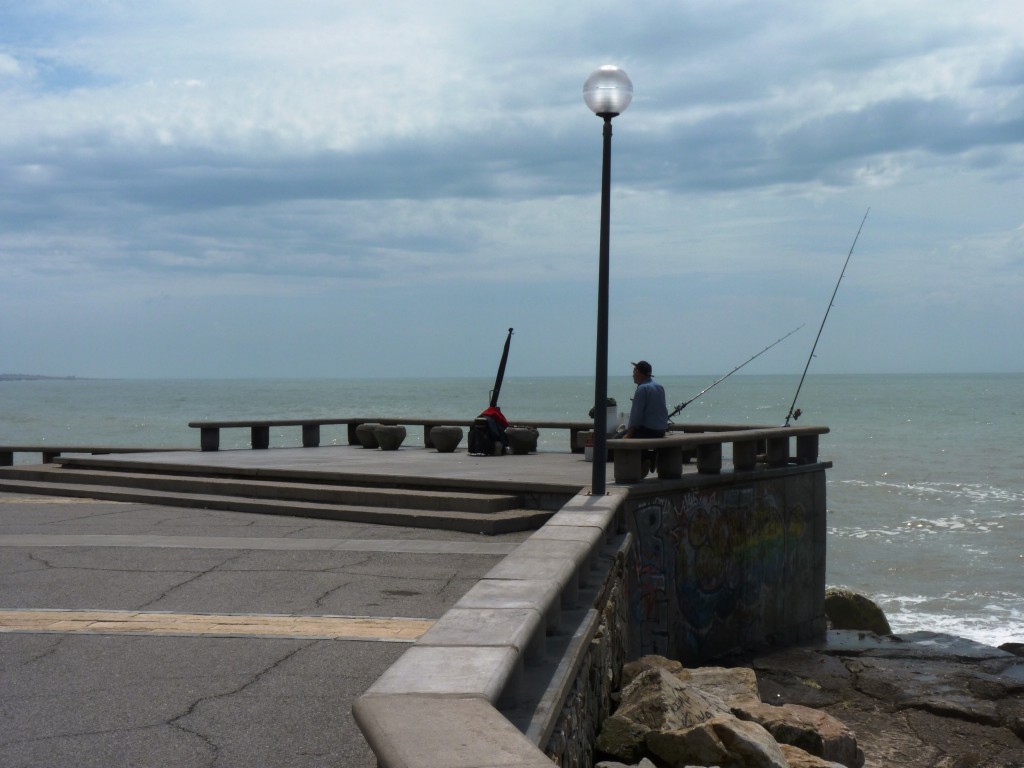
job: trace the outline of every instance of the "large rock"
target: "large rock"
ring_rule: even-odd
[[[659,655],[648,655],[624,665],[622,672],[622,679],[624,687],[643,671],[650,669],[663,669],[683,682],[719,697],[730,706],[751,701],[760,701],[756,675],[752,669],[747,668],[703,667],[691,669],[685,667],[678,661],[669,659]]]
[[[797,747],[812,755],[852,768],[861,768],[864,763],[864,754],[858,747],[855,735],[846,725],[826,712],[795,704],[775,706],[758,702],[733,707],[733,711],[739,718],[757,723],[766,729],[778,743]]]
[[[643,758],[646,753],[646,735],[651,729],[644,725],[623,717],[612,715],[603,722],[596,744],[596,748],[600,753],[633,763]]]
[[[710,723],[704,723],[688,729],[669,731],[650,731],[645,743],[652,753],[672,767],[696,764],[711,766],[718,766],[729,758],[729,754],[725,746],[718,737]]]
[[[731,707],[760,702],[756,673],[751,668],[701,667],[699,668],[682,670],[676,674],[677,678],[696,687],[705,692],[719,697]]]
[[[842,705],[855,682],[855,676],[844,663],[842,658],[819,652],[812,648],[796,648],[774,652],[771,656],[771,668],[770,673],[755,664],[760,699],[769,704],[794,703],[816,708]]]
[[[810,767],[812,755],[842,762],[850,768],[861,768],[863,761],[852,732],[832,716],[804,707],[774,707],[761,703],[755,671],[747,668],[704,667],[689,670],[677,661],[653,654],[626,664],[623,669],[624,686],[618,711],[606,720],[597,744],[599,751],[633,763],[649,753],[673,766],[714,765],[742,767],[785,765],[779,742],[787,742],[803,748],[809,754],[805,761]]]
[[[734,717],[720,719],[714,723],[715,732],[735,759],[737,768],[774,768],[778,766],[789,768],[779,745],[767,731],[757,724],[740,720]]]
[[[652,669],[663,669],[674,676],[684,670],[682,663],[659,655],[646,655],[636,660],[628,662],[622,667],[622,688],[626,688],[635,678],[643,672]]]
[[[721,699],[683,682],[664,669],[659,667],[644,670],[622,690],[619,705],[615,713],[604,721],[596,745],[600,752],[619,759],[635,762],[645,755],[645,736],[651,731],[667,731],[684,729],[721,715],[731,715],[730,707]]]
[[[891,635],[892,631],[886,617],[880,607],[868,598],[851,590],[837,587],[830,587],[826,590],[825,603],[825,614],[832,628],[838,630],[861,630],[873,632],[878,635]]]
[[[998,646],[999,649],[1020,657],[1024,657],[1024,643],[1018,642],[1007,642]]]
[[[780,748],[784,755],[788,763],[789,768],[844,768],[841,763],[830,761],[824,759],[810,754],[802,749],[786,744],[781,744]]]
[[[779,746],[767,731],[755,723],[740,720],[732,715],[719,715],[711,719],[689,728],[669,731],[651,731],[647,737],[647,746],[653,754],[673,768],[680,768],[691,765],[718,766],[722,768],[788,768],[788,763]]]
[[[960,638],[928,632],[881,637],[867,632],[831,631],[823,645],[774,653],[752,660],[763,700],[773,703],[818,702],[810,705],[823,707],[857,733],[858,745],[866,755],[865,768],[1024,768],[1024,660],[1011,653]]]

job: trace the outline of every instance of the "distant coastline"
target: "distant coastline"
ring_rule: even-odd
[[[0,374],[0,381],[21,381],[44,380],[76,380],[80,377],[72,376],[53,376],[30,374]]]

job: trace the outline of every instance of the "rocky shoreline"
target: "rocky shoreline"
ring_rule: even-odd
[[[929,632],[879,637],[869,632],[829,631],[826,642],[819,647],[794,649],[753,659],[751,666],[755,671],[762,701],[774,704],[792,703],[814,708],[838,718],[856,734],[867,768],[1024,768],[1024,660],[1016,654],[957,637]]]
[[[620,704],[605,722],[597,743],[597,767],[688,768],[693,765],[726,768],[1024,768],[1024,650],[1018,642],[995,648],[962,638],[926,631],[895,635],[852,629],[830,629],[821,643],[730,661],[729,666],[685,670],[679,662],[649,656],[624,667]]]

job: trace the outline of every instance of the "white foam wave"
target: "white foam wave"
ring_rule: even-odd
[[[884,525],[864,527],[853,524],[835,525],[830,528],[830,532],[838,536],[850,536],[856,538],[865,538],[875,536],[890,537],[912,535],[925,536],[946,534],[950,535],[967,534],[999,534],[1006,530],[1011,517],[1020,517],[1022,513],[995,512],[991,510],[980,511],[969,509],[947,515],[926,516],[912,515],[903,520],[894,519],[886,520]],[[841,515],[832,514],[832,519],[838,521],[842,519]]]
[[[946,633],[996,647],[1006,642],[1024,642],[1024,611],[1019,606],[1024,605],[1024,600],[1017,594],[1000,592],[987,595],[977,594],[948,594],[938,598],[931,596],[919,596],[876,595],[875,600],[885,613],[895,634],[926,630]]]
[[[1006,488],[980,483],[932,482],[901,482],[891,479],[882,479],[871,481],[856,479],[846,479],[838,482],[848,486],[883,490],[923,500],[964,500],[979,504],[1002,504],[1015,505],[1019,508],[1024,501],[1024,492],[1018,489]]]

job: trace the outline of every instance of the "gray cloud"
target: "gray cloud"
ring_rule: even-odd
[[[590,283],[595,245],[601,126],[581,102],[582,81],[594,66],[613,60],[629,71],[636,88],[634,103],[615,123],[613,236],[618,297],[623,306],[645,306],[654,281],[667,292],[654,303],[667,329],[711,322],[736,337],[751,313],[793,327],[792,313],[820,311],[813,298],[834,280],[826,254],[844,251],[845,232],[869,204],[876,207],[865,243],[864,301],[897,301],[889,286],[926,281],[933,301],[979,306],[962,293],[989,295],[1007,323],[1019,319],[1019,302],[1000,304],[1019,254],[1024,153],[1024,28],[1013,3],[993,2],[985,16],[966,7],[938,14],[911,0],[874,7],[806,3],[659,2],[625,10],[618,4],[331,5],[299,12],[266,2],[154,7],[23,4],[0,10],[0,265],[7,276],[4,304],[59,295],[71,319],[85,292],[128,314],[139,309],[126,296],[160,296],[160,319],[193,309],[191,296],[226,297],[224,327],[245,329],[243,296],[277,296],[285,325],[290,301],[316,303],[329,287],[353,307],[389,291],[408,296],[405,315],[422,313],[415,288],[489,312],[496,284],[517,296],[543,296],[552,344],[585,351],[591,344],[560,336],[556,295],[567,296],[561,325],[575,330]],[[375,323],[376,344],[397,333],[398,319]],[[572,351],[564,355],[569,373],[590,353]],[[702,317],[685,314],[697,301],[708,301]],[[325,300],[322,313],[344,311]],[[981,267],[965,276],[963,260]]]

